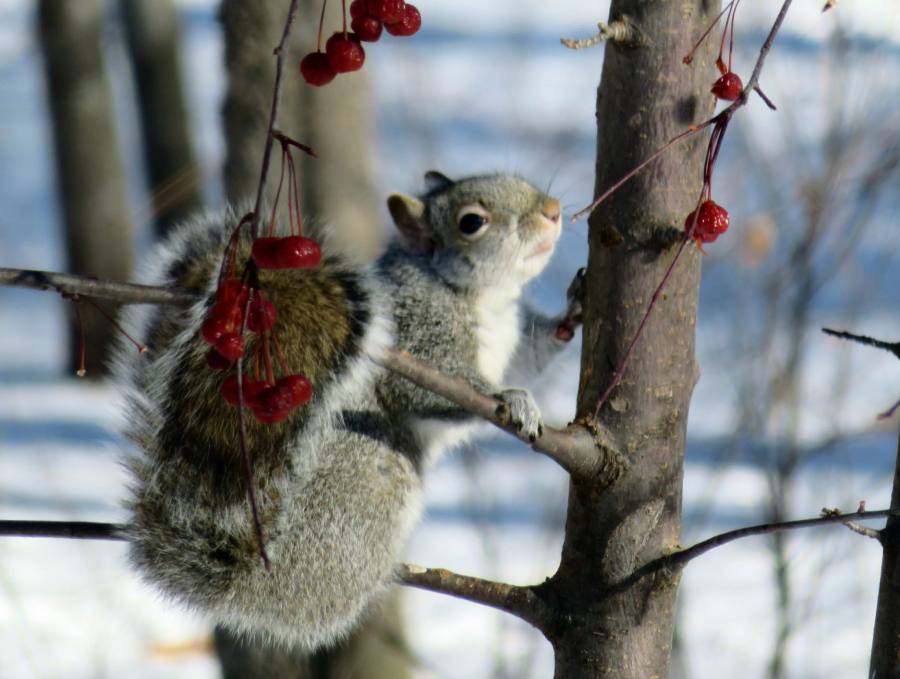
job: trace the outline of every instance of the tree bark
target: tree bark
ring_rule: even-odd
[[[876,679],[900,676],[900,517],[892,516],[887,519],[885,528],[880,532],[880,539],[883,549],[883,562],[877,604],[869,677]],[[890,509],[900,509],[900,441],[898,441],[898,448]]]
[[[102,8],[100,0],[40,0],[38,14],[44,56],[68,259],[69,272],[116,280],[128,280],[132,266],[132,229],[127,195],[101,38]],[[84,343],[89,376],[102,374],[113,332],[110,323],[95,313],[82,313],[85,323]],[[76,323],[72,332],[71,366],[78,366],[80,334]]]
[[[554,601],[559,614],[545,632],[555,647],[557,678],[608,677],[643,679],[668,676],[679,572],[665,571],[642,577],[629,577],[641,566],[677,547],[680,533],[683,462],[688,402],[698,375],[693,352],[699,281],[699,252],[690,244],[682,255],[644,331],[623,380],[599,414],[598,424],[612,435],[629,466],[623,476],[609,486],[606,479],[573,477],[570,487],[565,539],[559,571],[544,588],[544,596]],[[590,418],[635,332],[651,298],[677,250],[685,217],[695,208],[701,186],[706,135],[677,145],[629,182],[593,213],[589,221],[589,257],[586,282],[585,319],[578,418]],[[597,99],[598,134],[595,196],[678,133],[712,115],[714,101],[708,90],[715,77],[710,39],[689,67],[681,62],[717,11],[718,4],[702,0],[676,1],[613,0],[608,23],[628,17],[639,32],[636,42],[607,44]]]
[[[192,147],[189,119],[184,95],[179,48],[179,17],[171,0],[123,0],[122,5],[128,45],[138,94],[145,162],[152,198],[157,236],[162,237],[172,225],[185,219],[202,207],[201,172]]]

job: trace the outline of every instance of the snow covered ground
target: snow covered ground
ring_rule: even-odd
[[[599,50],[574,54],[557,47],[556,38],[589,36],[606,13],[587,1],[422,1],[425,29],[415,41],[381,43],[367,65],[378,82],[379,154],[382,188],[416,189],[422,171],[435,165],[451,175],[498,169],[516,171],[552,186],[570,214],[589,200],[593,179],[593,93],[601,59]],[[834,66],[825,46],[837,24],[857,46],[842,95],[849,100],[848,121],[869,114],[883,129],[900,132],[900,8],[894,0],[842,1],[835,12],[822,17],[818,1],[796,2],[762,78],[767,92],[782,108],[776,115],[759,105],[748,107],[729,132],[719,188],[732,208],[733,233],[706,258],[697,352],[703,372],[692,403],[686,476],[684,543],[763,519],[769,491],[759,456],[748,452],[723,457],[739,417],[740,375],[749,370],[734,337],[760,320],[758,270],[740,263],[744,224],[765,208],[763,193],[743,164],[741,144],[752,143],[779,168],[786,149],[799,149],[815,168],[827,120],[822,112]],[[3,539],[0,547],[0,679],[40,677],[214,677],[217,671],[204,622],[160,600],[125,568],[122,545],[110,543]],[[124,476],[118,464],[116,397],[107,386],[87,386],[63,377],[63,308],[52,295],[0,288],[0,517],[120,521]],[[835,272],[810,319],[799,435],[810,446],[839,430],[858,432],[801,468],[792,485],[789,512],[796,517],[814,516],[824,505],[886,507],[896,438],[892,425],[877,426],[873,416],[900,396],[900,366],[875,352],[846,347],[817,334],[821,324],[848,325],[876,336],[900,338],[896,228],[899,210],[896,190],[878,206],[878,216],[853,260]],[[408,550],[408,561],[522,583],[551,575],[558,559],[566,491],[566,477],[551,463],[497,437],[445,460],[427,479],[427,515]],[[0,266],[57,269],[63,262],[39,54],[31,29],[32,1],[0,0]],[[838,526],[789,536],[794,631],[786,653],[790,677],[823,679],[865,676],[880,561],[877,545]],[[775,635],[775,594],[768,540],[756,537],[712,552],[688,567],[680,595],[681,668],[698,677],[763,677]],[[439,595],[410,590],[405,596],[411,646],[421,678],[548,677],[553,670],[550,646],[526,625],[502,614]],[[216,177],[223,154],[216,109],[222,91],[221,44],[210,0],[184,1],[186,68],[210,197],[219,194]],[[585,225],[567,227],[558,255],[533,294],[541,305],[558,309],[572,271],[583,263]],[[570,415],[577,376],[577,348],[570,350],[537,394],[550,419],[561,423]],[[741,5],[738,63],[743,74],[778,6],[773,0]],[[110,52],[118,93],[127,92],[127,72],[114,39]],[[129,175],[136,203],[145,200],[136,162]],[[839,409],[829,395],[846,373],[850,375]],[[124,126],[125,145],[134,143],[135,129]],[[783,135],[785,119],[795,121],[789,140]],[[775,214],[789,228],[791,215]]]

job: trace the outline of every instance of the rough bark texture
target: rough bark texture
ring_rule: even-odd
[[[900,517],[892,516],[887,519],[886,527],[881,531],[881,541],[883,548],[883,562],[878,597],[869,677],[873,679],[900,677]],[[898,441],[898,449],[890,509],[900,509],[900,441]]]
[[[371,139],[374,127],[366,71],[341,75],[322,89],[305,85],[297,67],[304,54],[315,49],[321,3],[317,0],[302,0],[293,30],[278,127],[285,134],[318,150],[319,159],[310,159],[295,150],[293,155],[299,172],[303,215],[327,219],[335,225],[334,238],[362,261],[373,258],[380,247],[381,230],[373,176]],[[289,3],[242,0],[224,0],[220,12],[226,41],[226,65],[229,79],[223,111],[227,151],[224,176],[227,199],[234,202],[250,201],[256,193],[274,82],[273,48],[280,40]],[[236,638],[221,629],[216,630],[217,651],[226,677],[281,679],[354,679],[403,679],[409,675],[409,656],[404,647],[399,593],[372,620],[342,646],[311,655]],[[340,25],[340,3],[330,3],[322,44]],[[282,165],[277,145],[272,160],[266,196],[273,197]],[[287,219],[286,185],[282,192],[279,210],[282,220]]]
[[[113,280],[128,280],[132,265],[132,227],[123,170],[117,138],[111,94],[107,76],[101,39],[102,9],[100,0],[42,0],[39,4],[39,20],[55,146],[58,182],[60,188],[69,272]],[[102,374],[112,335],[111,324],[91,310],[84,309],[86,361],[90,377]],[[77,367],[79,338],[78,326],[73,324],[71,364]]]
[[[317,88],[304,84],[297,67],[304,54],[315,50],[320,6],[319,0],[302,0],[291,40],[291,54],[285,74],[285,89],[279,123],[280,131],[316,149],[320,157],[316,160],[294,152],[301,178],[303,214],[323,218],[336,225],[335,238],[351,253],[357,253],[361,261],[372,259],[380,249],[382,234],[373,165],[373,144],[374,120],[366,68],[358,72],[340,75],[326,86]],[[224,0],[221,15],[226,37],[226,64],[230,78],[224,108],[224,122],[228,147],[225,166],[226,195],[232,200],[243,200],[255,194],[274,79],[272,48],[279,40],[288,3]],[[340,3],[330,3],[326,16],[323,43],[341,24]],[[278,152],[274,154],[268,195],[273,197],[280,166]],[[282,210],[287,206],[282,195]]]
[[[123,0],[122,7],[139,101],[145,161],[152,198],[157,235],[162,237],[173,224],[186,218],[202,207],[201,172],[192,148],[190,128],[182,81],[179,39],[179,17],[171,0]]]
[[[634,569],[678,546],[681,523],[681,494],[687,409],[697,373],[694,357],[694,337],[699,279],[699,252],[690,245],[682,256],[640,340],[624,379],[600,412],[599,424],[610,433],[630,466],[621,478],[606,488],[600,479],[572,478],[561,568],[544,589],[562,613],[546,633],[555,646],[557,678],[607,677],[643,679],[668,676],[678,577],[666,572],[639,579],[628,579]],[[578,404],[579,417],[590,416],[624,353],[657,286],[674,255],[685,217],[695,206],[701,186],[706,134],[672,149],[599,207],[589,220],[589,255],[581,380]],[[715,77],[709,43],[690,67],[681,61],[717,11],[718,3],[695,0],[613,0],[609,22],[628,16],[643,36],[636,45],[607,44],[597,101],[598,137],[595,192],[602,191],[688,125],[706,119],[714,110],[709,88]]]

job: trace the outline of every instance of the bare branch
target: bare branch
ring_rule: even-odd
[[[76,295],[113,301],[124,304],[189,304],[197,299],[196,294],[183,290],[101,280],[89,277],[44,271],[0,268],[0,285],[29,288],[40,290],[52,290],[61,294]]]
[[[126,526],[119,524],[92,522],[56,521],[35,521],[1,520],[0,525],[0,536],[9,537],[33,537],[124,541],[129,539]]]
[[[876,339],[868,336],[851,333],[844,331],[840,331],[828,328],[822,328],[823,332],[834,337],[858,343],[863,345],[885,350],[895,355],[895,357],[900,358],[900,342],[888,342]]]
[[[500,410],[501,402],[480,392],[464,379],[454,376],[447,375],[415,358],[406,351],[389,350],[380,361],[383,366],[423,388],[449,400],[471,414],[486,420],[514,436],[536,451],[552,458],[572,475],[607,474],[612,481],[621,471],[615,445],[610,441],[604,441],[599,433],[592,436],[583,426],[571,425],[564,430],[544,427],[542,434],[533,442],[516,431],[515,427],[504,418]]]
[[[715,548],[746,537],[761,535],[782,531],[821,526],[832,524],[843,524],[849,521],[882,518],[890,516],[900,516],[900,509],[887,510],[866,511],[843,514],[830,512],[820,517],[800,520],[762,524],[733,530],[714,536],[687,548],[666,556],[647,565],[654,566],[651,570],[656,570],[661,567],[681,566]]]
[[[494,608],[514,615],[540,627],[539,621],[546,617],[545,605],[532,588],[520,586],[457,574],[445,569],[426,568],[421,566],[402,564],[398,570],[398,579],[404,584],[426,590],[453,596]]]
[[[875,539],[881,541],[881,531],[879,530],[868,527],[853,521],[844,521],[844,525],[852,531],[869,538]]]
[[[604,439],[602,431],[590,432],[580,425],[571,425],[563,430],[544,428],[543,434],[534,442],[518,434],[513,426],[498,413],[499,401],[476,390],[466,381],[454,376],[448,376],[416,359],[406,351],[389,350],[381,361],[382,365],[420,386],[448,399],[468,412],[492,423],[515,436],[538,452],[553,459],[571,474],[585,476],[603,475],[612,481],[621,473],[621,462],[613,442]],[[199,299],[195,293],[167,288],[111,282],[79,276],[46,272],[9,269],[0,269],[0,285],[14,285],[113,300],[123,304],[137,303],[188,304]]]
[[[400,564],[396,576],[402,584],[462,598],[510,613],[530,622],[537,622],[545,613],[544,604],[536,595],[532,588],[512,585],[454,573],[445,569],[435,569],[412,565]],[[127,526],[122,524],[91,522],[0,520],[0,537],[84,539],[116,541],[129,541]]]

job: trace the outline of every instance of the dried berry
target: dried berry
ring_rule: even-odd
[[[313,52],[308,54],[301,60],[300,66],[301,75],[308,84],[315,86],[322,86],[332,81],[336,74],[330,63],[327,54],[320,52]]]
[[[726,209],[711,200],[705,200],[698,209],[690,213],[687,217],[684,225],[685,233],[689,233],[696,217],[696,227],[693,234],[694,239],[702,243],[709,243],[715,241],[717,237],[726,231],[729,225],[729,216]]]
[[[337,31],[326,41],[326,53],[331,68],[337,73],[351,72],[361,69],[365,60],[365,52],[360,43],[359,37],[352,33]]]
[[[381,21],[375,17],[370,15],[365,15],[353,19],[351,25],[353,32],[358,36],[361,41],[371,42],[375,42],[380,38],[383,29],[383,25]]]
[[[402,17],[399,21],[390,23],[385,22],[385,29],[390,34],[396,36],[410,36],[418,32],[421,26],[421,16],[419,10],[413,5],[407,3]]]
[[[711,91],[717,98],[728,101],[733,101],[737,99],[743,90],[743,84],[739,76],[732,72],[727,72],[718,79],[711,88]]]

